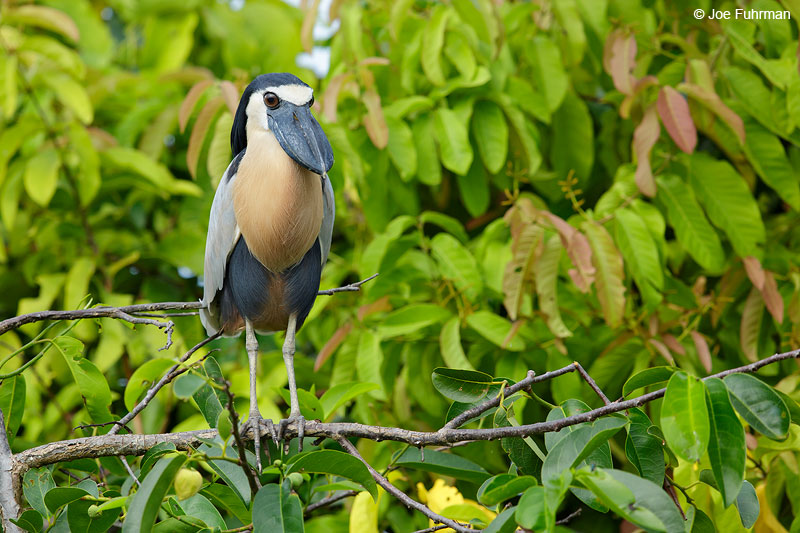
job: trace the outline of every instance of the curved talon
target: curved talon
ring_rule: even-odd
[[[243,426],[242,434],[245,434],[249,431],[253,430],[253,435],[254,449],[256,461],[256,468],[260,476],[262,471],[261,454],[261,422],[264,421],[259,412],[255,411],[256,412],[251,412],[247,421]],[[269,454],[269,450],[267,447],[267,454]]]

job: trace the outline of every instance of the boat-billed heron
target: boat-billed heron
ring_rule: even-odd
[[[286,330],[283,355],[288,377],[291,407],[289,420],[283,421],[279,432],[269,423],[274,438],[280,438],[288,421],[296,421],[302,438],[304,421],[299,408],[294,370],[295,334],[310,312],[319,288],[321,271],[329,253],[334,217],[334,196],[327,174],[333,163],[333,153],[329,141],[309,109],[314,103],[313,90],[293,74],[272,73],[258,76],[245,89],[234,118],[231,134],[231,146],[234,156],[218,185],[211,209],[205,254],[203,308],[199,314],[209,336],[221,332],[226,336],[237,336],[245,330],[250,376],[250,409],[248,425],[255,431],[257,465],[260,471],[260,425],[262,420],[257,401],[256,379],[258,344],[255,334]]]

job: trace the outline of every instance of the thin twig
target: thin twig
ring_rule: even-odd
[[[568,365],[563,368],[548,372],[539,376],[535,375],[534,371],[529,371],[527,377],[512,385],[505,388],[502,395],[498,395],[484,402],[465,411],[444,425],[444,429],[458,428],[471,419],[499,405],[502,400],[522,390],[529,390],[533,384],[548,380],[576,370],[575,365]]]
[[[380,273],[376,273],[371,276],[360,281],[353,283],[340,287],[324,290],[318,291],[317,296],[332,295],[341,292],[355,292],[360,291],[360,287],[365,283],[377,277]]]
[[[304,511],[304,516],[308,515],[317,509],[327,506],[349,497],[355,496],[359,492],[354,490],[348,490],[322,499],[307,506]]]
[[[390,440],[417,446],[445,446],[469,440],[495,440],[512,437],[523,437],[550,432],[585,422],[590,422],[603,416],[643,405],[664,396],[665,388],[626,401],[617,401],[602,407],[553,421],[506,427],[475,429],[443,429],[433,432],[414,431],[393,427],[374,426],[354,423],[326,423],[311,420],[305,422],[305,433],[307,437],[341,438],[346,437],[364,438],[376,441]],[[198,430],[178,433],[139,435],[107,435],[88,437],[50,443],[19,452],[14,458],[20,470],[25,470],[71,460],[116,455],[142,455],[153,446],[162,442],[173,442],[178,449],[186,450],[201,443],[200,438],[209,439],[217,435],[216,430]],[[748,373],[777,362],[800,357],[800,349],[774,355],[750,364],[723,371],[705,378],[722,377],[735,373]],[[286,428],[284,438],[295,438],[297,434],[296,423],[291,423]],[[254,431],[243,439],[248,441],[256,435]]]
[[[148,390],[144,398],[126,415],[118,421],[117,425],[111,428],[108,434],[111,435],[118,433],[119,429],[130,421],[149,404],[158,392],[166,385],[187,369],[179,369],[179,366],[191,357],[198,350],[210,342],[222,335],[221,331],[213,335],[208,337],[194,346],[184,354],[174,366],[170,368],[169,372],[162,377],[159,381]]]
[[[450,527],[446,525],[435,525],[437,526],[430,527],[422,530],[418,530],[412,533],[431,533]]]
[[[75,431],[79,429],[83,429],[104,427],[110,425],[115,425],[120,426],[128,431],[128,432],[133,433],[133,431],[126,425],[118,421],[110,421],[108,422],[99,423],[83,424],[79,425],[72,428],[72,431]]]
[[[592,377],[588,374],[579,362],[575,361],[574,364],[578,372],[581,376],[589,385],[593,390],[603,401],[606,406],[612,403],[596,383]]]
[[[141,487],[140,481],[133,471],[124,455],[120,455],[119,458],[123,464],[128,473],[135,482],[137,486]]]
[[[454,530],[460,533],[469,533],[475,530],[464,526],[460,523],[440,515],[432,511],[429,507],[414,500],[392,485],[386,478],[382,476],[366,461],[363,458],[355,447],[350,441],[343,437],[335,437],[341,446],[349,453],[358,459],[366,466],[370,473],[378,484],[408,507],[416,509],[435,522],[445,524]]]
[[[233,436],[235,440],[239,458],[238,463],[244,472],[250,486],[251,492],[254,495],[259,491],[260,485],[247,460],[246,455],[246,448],[239,429],[239,418],[234,406],[234,396],[230,389],[230,381],[224,380],[222,384],[224,391],[227,396],[228,400],[227,404],[230,415]]]
[[[580,515],[582,511],[582,508],[579,508],[565,517],[555,522],[555,525],[562,525],[566,524],[572,520]]]

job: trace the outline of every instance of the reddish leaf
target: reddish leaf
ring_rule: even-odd
[[[776,282],[773,273],[769,271],[766,271],[764,284],[762,292],[762,296],[767,309],[773,317],[779,324],[783,322],[784,314],[784,301],[778,290]]]
[[[364,125],[371,141],[377,148],[382,149],[387,147],[389,131],[383,113],[380,97],[374,90],[369,90],[364,93],[362,99],[367,110],[364,120]]]
[[[302,46],[305,51],[311,53],[313,46],[313,29],[317,19],[320,0],[313,0],[310,6],[306,9],[301,27],[300,38]]]
[[[650,164],[650,153],[660,135],[660,127],[656,113],[655,106],[650,106],[645,112],[641,122],[635,129],[633,139],[633,147],[637,160],[637,166],[635,174],[635,182],[641,193],[649,197],[654,197],[656,193],[656,184],[652,172]]]
[[[217,116],[218,112],[224,104],[223,98],[220,95],[207,102],[199,114],[192,130],[186,155],[188,168],[193,178],[196,178],[197,169],[199,157],[206,137],[213,119]]]
[[[746,256],[743,260],[746,272],[753,285],[759,290],[763,290],[765,281],[765,273],[759,259],[753,256]]]
[[[239,98],[239,92],[235,85],[229,81],[220,81],[220,89],[225,102],[231,115],[235,116],[237,110]]]
[[[741,144],[745,143],[745,131],[743,122],[740,116],[722,102],[719,96],[714,92],[698,85],[689,83],[685,83],[678,86],[681,90],[687,93],[690,97],[699,102],[717,116],[735,133]]]
[[[698,355],[700,361],[707,373],[712,372],[712,364],[710,350],[705,337],[697,331],[691,331],[690,334],[694,342]]]
[[[359,321],[363,322],[364,318],[376,312],[391,311],[393,308],[390,302],[389,296],[387,295],[378,299],[371,303],[361,306],[358,310],[357,316]]]
[[[630,95],[626,95],[619,107],[619,113],[621,117],[627,119],[630,115],[630,111],[633,105],[637,100],[637,96],[648,87],[655,85],[658,85],[658,78],[652,75],[648,75],[636,81],[634,86],[633,91]]]
[[[537,225],[529,223],[520,229],[513,228],[517,231],[512,231],[512,247],[513,259],[506,264],[503,280],[504,305],[511,320],[516,320],[525,293],[525,284],[531,280],[531,274],[535,263],[542,250],[544,229]]]
[[[659,93],[657,101],[657,109],[662,122],[673,140],[682,151],[690,154],[694,151],[697,141],[697,132],[689,110],[688,104],[685,98],[672,87],[664,86]]]
[[[352,73],[347,72],[336,75],[330,80],[325,90],[323,97],[323,109],[322,113],[326,121],[331,123],[336,122],[337,118],[338,96],[344,84],[354,78]]]
[[[655,339],[648,339],[647,343],[648,341],[662,356],[671,365],[675,365],[674,359],[668,348],[661,342]]]
[[[317,372],[341,344],[352,329],[352,324],[348,322],[336,330],[323,347],[316,358],[314,366],[314,371]]]
[[[667,347],[672,351],[680,354],[684,356],[686,352],[685,347],[671,334],[667,333],[662,335],[662,339]]]
[[[180,132],[184,131],[193,110],[198,101],[207,88],[214,84],[213,80],[202,80],[194,85],[189,91],[181,104],[178,115],[179,120]]]
[[[753,362],[757,361],[758,357],[757,349],[761,323],[764,310],[764,302],[760,292],[756,287],[753,287],[750,292],[745,302],[742,314],[740,329],[740,344],[744,354],[749,360]]]
[[[594,281],[596,271],[592,259],[592,249],[586,236],[557,216],[549,212],[545,212],[544,215],[548,218],[560,235],[563,244],[575,268],[568,271],[568,273],[580,291],[586,293]]]
[[[625,309],[625,295],[623,259],[607,230],[601,224],[591,221],[587,221],[582,226],[591,247],[591,258],[596,271],[595,285],[598,299],[600,303],[606,323],[613,328],[621,324]]]
[[[632,94],[635,80],[631,72],[635,66],[635,59],[637,50],[635,38],[631,34],[627,35],[622,31],[616,31],[609,35],[607,42],[608,46],[606,50],[607,54],[606,67],[612,78],[615,88],[624,94]]]

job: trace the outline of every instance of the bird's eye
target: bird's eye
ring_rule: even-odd
[[[312,96],[308,104],[308,106],[309,108],[313,106],[315,102],[315,100],[313,96]]]
[[[267,92],[264,96],[264,101],[267,106],[272,109],[276,108],[279,105],[280,101],[279,97],[275,93]]]

